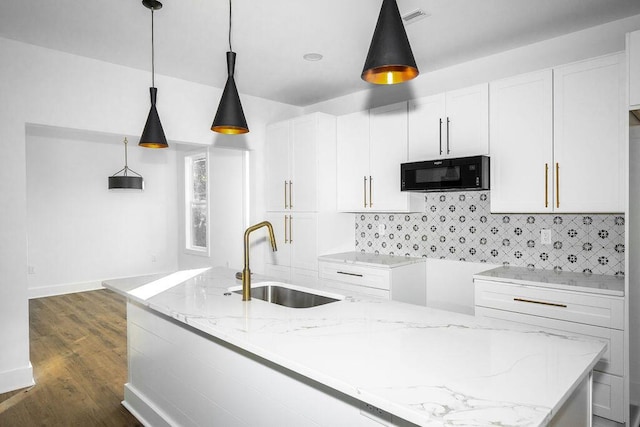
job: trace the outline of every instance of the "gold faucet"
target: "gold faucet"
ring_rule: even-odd
[[[273,251],[277,251],[276,241],[274,235],[272,224],[266,220],[257,224],[251,226],[246,229],[244,235],[244,265],[242,273],[242,287],[243,293],[242,301],[251,301],[251,274],[249,266],[249,237],[250,233],[258,229],[266,226],[269,233],[269,238]]]

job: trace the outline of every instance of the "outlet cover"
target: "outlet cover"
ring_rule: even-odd
[[[552,230],[550,229],[542,229],[540,234],[541,240],[541,244],[546,245],[551,245],[552,241]]]

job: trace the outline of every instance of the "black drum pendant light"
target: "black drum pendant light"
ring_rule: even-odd
[[[149,148],[166,148],[168,145],[159,117],[156,107],[157,89],[155,88],[154,65],[154,29],[153,22],[154,10],[158,10],[162,8],[162,3],[155,0],[143,0],[142,4],[146,7],[151,10],[152,48],[152,87],[150,88],[151,108],[141,137],[138,145]]]
[[[249,132],[248,128],[233,75],[234,73],[236,53],[232,51],[231,42],[231,0],[229,2],[229,50],[226,54],[228,75],[227,81],[213,122],[211,128],[212,131],[225,134],[241,134]]]
[[[413,79],[419,74],[397,4],[395,0],[383,0],[381,9],[361,77],[365,81],[376,84],[397,84]]]
[[[108,177],[108,189],[127,189],[144,190],[144,184],[142,176],[128,167],[127,156],[127,146],[128,142],[126,137],[124,138],[125,152],[125,164],[124,168],[115,173],[113,176]],[[128,174],[130,172],[136,175],[135,177]]]

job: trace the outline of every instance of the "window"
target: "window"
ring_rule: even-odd
[[[208,223],[209,215],[208,180],[208,160],[207,151],[185,156],[185,195],[186,249],[198,253],[205,255],[209,255],[208,244]]]

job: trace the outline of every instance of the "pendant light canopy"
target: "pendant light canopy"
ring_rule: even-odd
[[[231,0],[229,2],[229,49],[226,53],[228,76],[218,109],[211,127],[212,131],[225,134],[241,134],[249,132],[249,131],[234,78],[235,61],[236,55],[231,46]]]
[[[142,4],[146,7],[151,10],[152,44],[152,87],[150,87],[150,92],[151,106],[147,120],[141,137],[138,145],[149,148],[166,148],[168,145],[160,120],[156,107],[157,91],[155,87],[154,52],[154,10],[158,10],[162,8],[162,3],[155,0],[143,0]]]
[[[127,146],[128,142],[126,136],[123,141],[125,146],[125,167],[108,178],[108,189],[127,189],[144,190],[144,184],[142,176],[128,167],[127,160]],[[136,176],[129,175],[130,172],[136,175]]]
[[[404,82],[415,78],[419,73],[397,5],[396,0],[383,0],[381,9],[361,77],[365,81],[376,84],[395,84]]]

